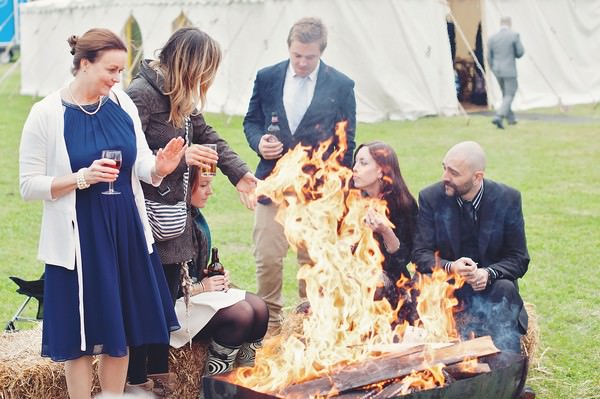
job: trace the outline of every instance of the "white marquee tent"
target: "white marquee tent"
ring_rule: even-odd
[[[42,0],[21,5],[22,62],[22,94],[45,95],[69,82],[71,58],[66,40],[70,34],[81,34],[91,27],[102,26],[124,35],[131,17],[139,27],[144,58],[152,57],[172,32],[177,20],[183,16],[219,41],[225,55],[216,81],[209,94],[208,111],[244,115],[257,70],[287,57],[286,37],[290,26],[302,16],[320,16],[329,29],[329,44],[323,56],[324,61],[355,79],[358,119],[367,122],[388,119],[412,119],[427,115],[455,115],[459,112],[445,18],[451,9],[459,24],[458,14],[479,14],[475,18],[482,21],[484,34],[498,30],[500,15],[510,15],[513,19],[513,27],[520,32],[526,51],[525,57],[519,62],[520,88],[515,103],[516,109],[565,104],[597,102],[600,98],[600,1],[589,0],[450,0],[450,6],[442,0],[96,0]],[[497,103],[500,96],[496,81],[489,75],[491,103]]]

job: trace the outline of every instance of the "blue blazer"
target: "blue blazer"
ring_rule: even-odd
[[[482,201],[478,212],[479,226],[478,242],[480,257],[478,267],[489,267],[501,273],[501,278],[510,280],[514,282],[525,274],[530,260],[526,244],[520,192],[505,185],[486,179]],[[455,198],[446,196],[442,183],[437,183],[422,190],[419,195],[419,209],[416,234],[412,258],[419,271],[425,273],[430,272],[435,264],[435,252],[439,251],[441,264],[461,258],[459,224],[460,210]]]
[[[356,109],[354,90],[354,82],[342,73],[327,65],[321,61],[313,98],[294,135],[291,134],[283,101],[283,88],[289,60],[280,63],[260,70],[257,74],[251,99],[243,124],[245,135],[250,146],[260,157],[255,176],[260,179],[266,178],[271,173],[278,159],[266,160],[262,158],[258,150],[258,145],[262,136],[266,133],[267,128],[271,121],[271,112],[276,112],[279,118],[282,139],[284,146],[284,153],[300,143],[307,146],[316,147],[323,141],[334,135],[336,122],[347,120],[347,138],[348,146],[343,161],[346,166],[351,167],[353,151],[355,147]],[[338,145],[335,139],[333,145]]]

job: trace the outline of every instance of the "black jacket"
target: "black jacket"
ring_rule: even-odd
[[[479,224],[478,244],[480,256],[478,267],[489,267],[500,273],[501,277],[515,282],[526,273],[530,259],[526,243],[520,193],[511,187],[485,179],[484,190],[478,214]],[[442,183],[437,183],[422,190],[419,195],[419,210],[417,228],[412,258],[419,272],[430,273],[435,265],[435,254],[438,250],[442,267],[447,261],[453,261],[461,257],[459,224],[460,210],[455,198],[446,196]]]

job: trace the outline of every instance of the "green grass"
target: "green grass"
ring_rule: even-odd
[[[487,176],[518,188],[522,193],[529,249],[532,260],[529,271],[521,283],[521,292],[525,300],[536,305],[541,330],[540,357],[534,362],[529,381],[541,398],[600,398],[600,302],[597,295],[600,282],[600,200],[600,111],[592,105],[571,107],[566,114],[594,118],[591,123],[579,124],[521,120],[519,124],[502,131],[495,128],[487,117],[425,118],[410,122],[386,122],[375,124],[359,124],[358,143],[376,139],[386,141],[396,149],[405,179],[415,195],[423,187],[440,179],[441,159],[450,146],[461,140],[477,140],[486,149],[488,157]],[[13,275],[34,279],[42,273],[43,265],[36,260],[41,203],[24,203],[18,195],[18,147],[21,128],[34,99],[17,95],[18,76],[0,84],[0,165],[2,172],[0,176],[0,230],[2,239],[0,246],[0,321],[8,320],[24,297],[14,293],[15,285],[6,277]],[[251,235],[253,214],[242,206],[233,187],[220,174],[215,181],[215,196],[211,199],[205,212],[212,229],[214,242],[220,249],[222,262],[230,269],[235,283],[249,290],[255,290]],[[257,158],[248,148],[241,127],[241,118],[209,114],[207,120],[253,168]],[[287,307],[295,305],[296,295],[294,255],[286,259],[284,289]],[[542,110],[547,113],[558,113],[558,110]],[[0,66],[0,77],[7,67]]]

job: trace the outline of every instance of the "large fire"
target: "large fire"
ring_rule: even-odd
[[[302,334],[293,334],[285,339],[276,337],[267,341],[257,356],[255,368],[240,369],[235,376],[237,383],[257,391],[277,393],[287,386],[326,375],[347,364],[362,361],[373,356],[375,348],[401,341],[408,326],[406,322],[392,330],[391,326],[396,314],[387,300],[373,301],[374,293],[381,284],[381,267],[383,256],[371,231],[362,223],[370,207],[385,215],[386,205],[382,200],[363,197],[358,190],[349,188],[353,172],[340,164],[346,146],[345,122],[337,126],[338,148],[330,156],[326,155],[332,141],[323,142],[312,154],[307,147],[298,146],[281,158],[271,176],[259,184],[256,194],[268,196],[280,206],[276,220],[284,226],[286,237],[293,248],[306,248],[314,264],[301,266],[297,278],[306,280],[307,296],[311,306],[311,314],[303,319]],[[420,278],[416,286],[420,293],[417,307],[420,319],[415,327],[419,327],[421,342],[448,342],[458,339],[451,310],[456,303],[451,294],[463,281],[449,286],[447,274],[437,269],[433,276]],[[406,378],[407,386],[423,384],[414,374]],[[439,385],[439,374],[434,367],[427,377]]]

